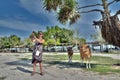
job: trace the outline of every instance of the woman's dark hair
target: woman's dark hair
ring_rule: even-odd
[[[44,37],[44,35],[42,31],[38,31],[38,35],[41,34],[42,36],[43,39]]]
[[[38,34],[43,34],[43,32],[42,31],[38,31]]]

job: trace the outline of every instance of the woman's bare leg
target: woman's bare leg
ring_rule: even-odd
[[[31,75],[34,75],[36,71],[36,60],[33,64],[33,71]]]
[[[42,64],[42,62],[39,63],[40,71],[40,75],[43,75]]]

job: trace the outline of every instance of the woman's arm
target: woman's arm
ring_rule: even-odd
[[[35,40],[40,43],[44,43],[45,42],[44,39],[40,39],[36,38]]]
[[[40,43],[44,43],[46,41],[44,39],[40,39],[35,36],[33,32],[33,36],[35,40],[36,41]]]

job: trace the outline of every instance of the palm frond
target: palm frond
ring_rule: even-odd
[[[76,22],[80,17],[80,13],[78,12],[73,12],[75,13],[71,14],[72,15],[70,19],[70,25]]]
[[[62,0],[44,0],[44,7],[46,10],[50,12],[52,9],[55,10],[57,10],[57,6],[58,7],[62,5]]]
[[[58,14],[58,19],[61,23],[65,24],[68,20],[70,16],[70,14],[72,11],[73,10],[69,7],[67,6],[63,6],[65,7],[61,8]]]

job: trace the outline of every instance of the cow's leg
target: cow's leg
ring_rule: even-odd
[[[72,61],[72,56],[74,55],[70,54],[69,57],[71,63]]]
[[[72,56],[70,56],[70,62],[72,62]]]
[[[87,60],[86,60],[86,68],[88,69],[89,68],[88,63],[89,65],[89,61]]]
[[[72,62],[71,59],[71,55],[69,53],[68,56],[69,61],[67,62]]]
[[[89,68],[88,65],[89,61],[88,63],[88,58],[86,52],[85,55],[86,66],[87,70]]]
[[[91,65],[89,61],[89,67],[91,70]]]
[[[83,66],[84,62],[83,64],[84,60],[81,56],[81,66]]]
[[[68,53],[68,62],[70,62],[70,57]]]
[[[70,55],[70,62],[72,62],[72,55]]]
[[[88,66],[90,68],[91,68],[90,59],[89,57]]]

